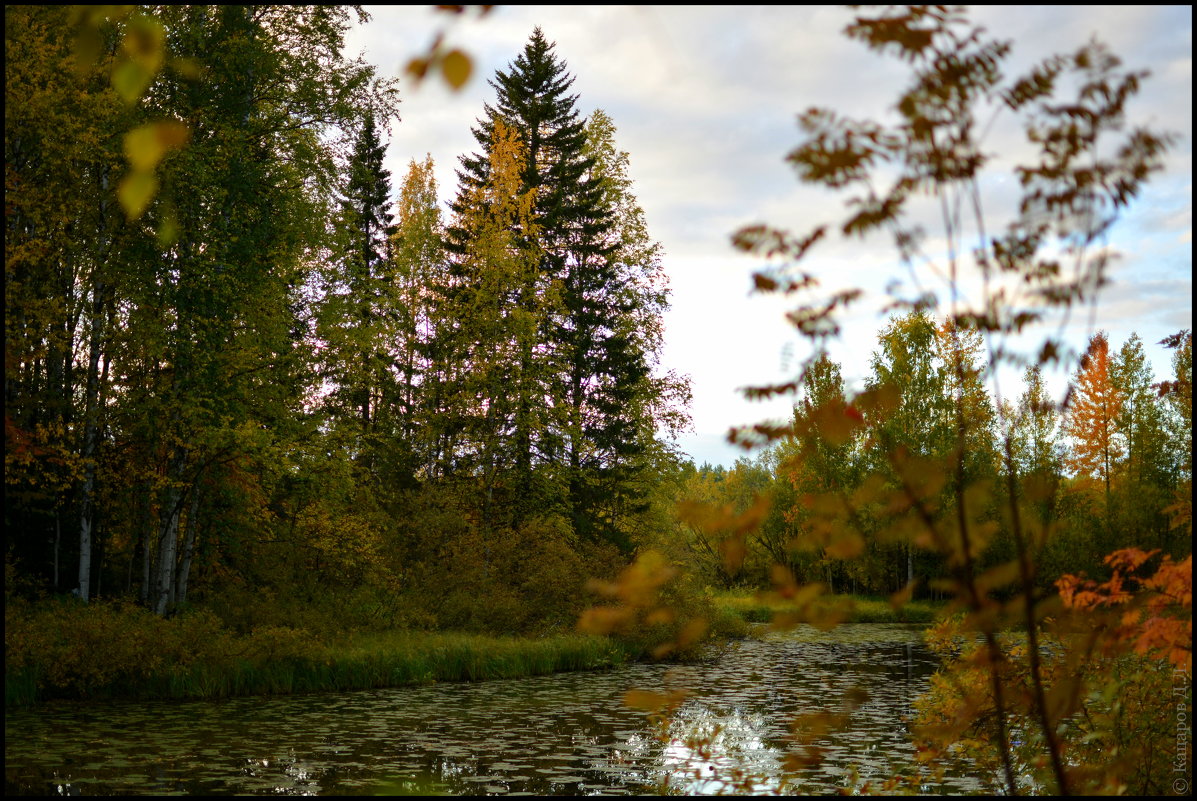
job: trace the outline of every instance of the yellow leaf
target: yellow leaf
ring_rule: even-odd
[[[819,604],[807,614],[807,622],[822,631],[829,631],[852,616],[855,606],[854,602],[847,598],[836,599],[836,600]]]
[[[672,609],[664,607],[660,607],[650,612],[645,618],[644,623],[648,625],[667,624],[673,622],[675,615]]]
[[[577,624],[576,628],[579,633],[599,635],[605,635],[620,628],[626,624],[631,616],[629,610],[606,606],[608,607],[593,607],[584,611]]]
[[[472,71],[472,63],[469,57],[459,49],[454,49],[445,55],[441,63],[442,73],[447,83],[456,91],[461,89],[468,80]]]
[[[135,16],[129,21],[122,44],[123,49],[130,59],[138,62],[153,74],[161,67],[164,60],[165,46],[165,29],[160,21],[149,16]]]
[[[124,140],[125,156],[135,171],[152,171],[169,150],[178,148],[185,144],[190,134],[190,130],[185,124],[174,121],[162,121],[141,126],[127,133]]]
[[[663,659],[675,650],[676,650],[676,645],[672,642],[666,642],[653,648],[650,653],[653,659]]]
[[[817,426],[817,431],[833,446],[839,447],[845,445],[852,437],[863,421],[863,417],[852,407],[846,407],[842,403],[834,402],[825,407],[816,409],[812,413],[812,420]]]
[[[706,634],[708,630],[708,625],[706,620],[702,618],[696,618],[687,622],[677,636],[676,640],[678,647],[686,647],[701,640]]]
[[[158,190],[159,182],[153,172],[135,170],[131,172],[121,180],[117,191],[118,199],[126,213],[127,217],[130,221],[138,219],[144,212]]]
[[[821,595],[824,589],[825,585],[819,582],[812,582],[796,589],[791,599],[794,605],[801,608],[812,602]]]
[[[75,45],[76,72],[80,78],[84,77],[95,65],[102,52],[103,46],[103,38],[97,26],[93,25],[85,25],[80,28]]]
[[[180,75],[186,78],[193,79],[197,79],[201,77],[203,71],[198,61],[194,59],[181,57],[172,59],[170,63],[173,69]]]
[[[641,690],[629,690],[625,695],[624,704],[631,708],[652,712],[656,711],[669,703],[669,696],[659,693]]]
[[[747,554],[747,546],[743,536],[732,536],[723,540],[718,544],[718,548],[722,555],[724,568],[729,575],[735,575],[740,569]]]
[[[124,55],[121,63],[112,71],[112,86],[126,102],[132,104],[139,99],[162,67],[165,59],[165,31],[160,21],[147,16],[136,16],[129,21],[122,44]]]
[[[992,567],[976,578],[976,585],[979,591],[985,593],[1007,586],[1019,578],[1019,563],[1015,560],[1011,560]]]
[[[157,238],[160,246],[166,248],[172,245],[177,241],[179,233],[179,226],[176,216],[172,213],[163,216],[161,220],[157,233]]]

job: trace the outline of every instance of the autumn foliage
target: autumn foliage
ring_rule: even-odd
[[[1115,463],[1123,456],[1123,445],[1119,438],[1116,423],[1122,404],[1122,394],[1113,381],[1108,339],[1104,331],[1094,335],[1077,371],[1068,403],[1065,431],[1074,441],[1067,465],[1079,476],[1097,483],[1108,492]]]
[[[896,101],[897,123],[850,119],[830,109],[810,108],[799,117],[805,140],[786,157],[802,181],[845,194],[845,217],[796,234],[756,223],[739,231],[732,243],[770,262],[754,279],[758,292],[783,294],[799,304],[786,316],[812,351],[794,380],[748,390],[751,398],[802,393],[792,424],[760,424],[733,431],[732,440],[748,447],[779,443],[758,461],[771,502],[785,505],[776,519],[740,502],[739,513],[757,515],[760,535],[736,537],[771,553],[786,550],[784,564],[755,574],[804,611],[828,585],[885,589],[899,605],[917,593],[945,596],[953,613],[927,634],[944,665],[918,706],[916,736],[931,773],[941,753],[965,754],[1004,793],[1160,792],[1172,788],[1161,753],[1173,752],[1191,776],[1191,749],[1178,751],[1171,680],[1191,668],[1191,547],[1182,500],[1169,523],[1160,510],[1191,485],[1191,457],[1174,440],[1191,441],[1191,415],[1171,383],[1162,400],[1143,392],[1152,383],[1137,336],[1114,357],[1105,333],[1097,333],[1080,359],[1057,333],[1026,347],[1024,333],[1095,299],[1111,258],[1102,238],[1160,165],[1171,136],[1125,125],[1125,105],[1145,74],[1128,70],[1100,43],[1046,58],[1020,77],[1006,78],[1001,67],[1013,43],[988,39],[961,8],[906,6],[856,12],[844,34],[909,65],[912,79]],[[837,231],[849,242],[885,236],[906,270],[887,285],[889,321],[880,334],[864,392],[827,391],[829,341],[840,335],[842,313],[866,297],[860,288],[822,289],[815,253]],[[1027,135],[1026,160],[1013,167],[1022,193],[1007,228],[995,232],[981,209],[991,157],[977,122],[1000,114],[1015,117]],[[1080,363],[1065,403],[1046,398],[1041,371]],[[1008,363],[1026,370],[1029,385],[1019,402],[997,393],[997,373]],[[1192,358],[1177,360],[1176,388],[1189,387]],[[938,215],[943,226],[933,238],[920,222]],[[774,618],[778,625],[810,618],[791,614]],[[1161,432],[1175,425],[1173,445]],[[974,278],[982,292],[962,290]],[[1138,572],[1162,554],[1153,571]]]
[[[1078,613],[1107,611],[1117,615],[1117,623],[1111,625],[1104,639],[1113,647],[1130,648],[1138,655],[1163,657],[1188,674],[1192,668],[1192,554],[1177,563],[1165,554],[1152,575],[1144,575],[1140,570],[1160,552],[1128,548],[1111,553],[1105,560],[1112,570],[1112,576],[1103,583],[1069,575],[1058,580],[1057,585],[1065,607]]]

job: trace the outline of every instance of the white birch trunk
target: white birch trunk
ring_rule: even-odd
[[[176,595],[177,603],[183,604],[186,600],[189,576],[197,533],[199,505],[199,489],[197,476],[196,484],[193,485],[191,503],[187,520],[187,532],[176,583]]]

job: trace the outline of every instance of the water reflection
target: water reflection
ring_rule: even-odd
[[[843,626],[827,635],[810,630],[740,642],[696,665],[634,665],[608,672],[568,674],[493,682],[277,698],[246,698],[215,702],[74,705],[54,704],[5,716],[6,788],[9,794],[84,793],[324,794],[423,793],[484,794],[624,794],[662,791],[706,794],[727,791],[825,793],[918,770],[905,731],[905,719],[936,664],[913,630],[898,625]],[[817,737],[826,759],[800,768],[783,781],[782,765],[802,749],[791,740],[790,723],[796,715],[843,714],[843,724]],[[625,707],[621,699],[630,688],[686,694],[664,737],[643,712]],[[983,789],[962,764],[929,792],[973,792]],[[844,703],[860,687],[868,697],[853,709]]]
[[[688,794],[719,795],[735,793],[756,795],[779,794],[784,788],[780,749],[770,746],[766,740],[766,723],[763,716],[737,708],[726,714],[719,714],[703,704],[690,704],[681,708],[670,724],[667,744],[662,755],[662,768],[668,776],[668,786],[671,791]]]

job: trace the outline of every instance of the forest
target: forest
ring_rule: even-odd
[[[762,257],[755,288],[795,299],[789,319],[811,354],[791,381],[748,391],[794,397],[792,418],[733,431],[748,454],[730,467],[693,463],[675,440],[689,426],[690,381],[662,361],[670,284],[610,115],[572,91],[576,69],[538,27],[490,82],[494,100],[478,110],[474,152],[460,155],[456,187],[437,187],[432,157],[413,157],[402,176],[383,167],[390,131],[401,124],[400,81],[345,53],[345,32],[369,15],[345,6],[6,6],[5,705],[100,697],[195,697],[404,684],[367,672],[298,680],[298,671],[405,638],[470,637],[479,651],[552,640],[563,651],[534,673],[636,659],[689,659],[707,642],[745,635],[754,610],[779,628],[855,620],[875,601],[896,621],[918,602],[937,611],[927,639],[944,663],[918,708],[925,753],[963,748],[1013,793],[1028,790],[1019,763],[1049,792],[1168,792],[1170,775],[1144,767],[1151,751],[1174,749],[1175,730],[1157,720],[1169,669],[1191,671],[1192,332],[1155,343],[1094,331],[1081,354],[1048,335],[1020,354],[1009,343],[1055,313],[1093,302],[1108,264],[1101,237],[1163,163],[1170,136],[1121,126],[1122,107],[1140,80],[1100,48],[1044,61],[1022,80],[1001,82],[1002,44],[982,40],[957,13],[930,6],[863,13],[846,35],[908,64],[914,75],[896,130],[814,109],[801,115],[804,143],[787,158],[803,181],[854,195],[838,233],[887,235],[904,263],[921,263],[924,240],[902,211],[924,199],[969,197],[986,163],[973,135],[972,104],[995,97],[1026,119],[1036,158],[1024,170],[1016,221],[975,245],[947,218],[950,284],[967,263],[991,280],[982,303],[898,297],[877,331],[864,389],[851,392],[826,347],[856,293],[821,293],[811,262],[826,228],[798,235],[761,224],[731,233],[736,248]],[[457,82],[460,65],[437,51],[415,66]],[[1064,366],[1071,376],[1066,398],[1053,397],[1043,373]],[[1021,385],[996,396],[991,381],[999,369],[1016,369]],[[1066,72],[1081,88],[1073,105],[1054,102]],[[1138,703],[1110,709],[1085,699],[1119,692]],[[1154,375],[1150,349],[1169,354],[1172,373]]]

